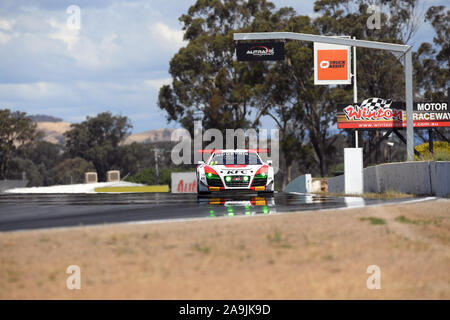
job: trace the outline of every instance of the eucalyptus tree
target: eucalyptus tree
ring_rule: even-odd
[[[172,84],[161,87],[159,94],[159,107],[167,112],[167,120],[181,123],[184,128],[192,131],[194,120],[202,120],[203,128],[231,129],[257,127],[262,117],[269,106],[262,87],[269,62],[254,62],[250,63],[236,61],[235,54],[235,44],[233,40],[233,33],[240,31],[271,31],[279,26],[280,22],[295,14],[292,10],[282,9],[276,12],[274,4],[265,0],[198,0],[187,12],[180,17],[184,32],[184,39],[188,41],[187,45],[179,50],[171,59],[169,71],[172,77]]]
[[[87,117],[86,120],[78,124],[72,124],[70,130],[64,133],[65,139],[65,148],[67,155],[73,158],[78,157],[82,158],[88,161],[92,162],[99,176],[99,179],[105,179],[107,171],[113,169],[117,164],[119,160],[119,145],[127,136],[131,127],[129,120],[126,116],[114,116],[109,112],[99,113],[96,117]]]
[[[0,109],[0,178],[7,178],[12,164],[13,159],[22,148],[29,146],[32,142],[37,140],[41,136],[36,129],[37,125],[31,119],[26,116],[26,113],[18,111],[12,111],[8,109]]]

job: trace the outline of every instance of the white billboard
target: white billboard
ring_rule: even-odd
[[[172,172],[171,175],[171,192],[174,193],[197,193],[197,187],[196,172]]]

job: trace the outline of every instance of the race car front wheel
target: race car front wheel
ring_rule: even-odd
[[[212,192],[204,191],[200,191],[199,188],[199,184],[197,184],[197,194],[200,195],[207,195],[211,193]]]

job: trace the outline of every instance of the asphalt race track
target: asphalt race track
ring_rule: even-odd
[[[312,195],[281,193],[268,196],[246,195],[224,195],[219,197],[215,195],[199,198],[194,194],[145,193],[121,194],[0,194],[0,231],[7,231],[102,224],[138,221],[146,221],[199,218],[209,218],[226,216],[276,214],[282,212],[312,210],[368,205],[389,202],[389,200],[376,200],[351,197],[327,197]]]

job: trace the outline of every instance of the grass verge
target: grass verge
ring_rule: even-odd
[[[361,216],[360,221],[369,221],[371,224],[376,225],[382,225],[386,224],[386,221],[384,219],[373,217],[362,217]]]
[[[374,199],[392,199],[411,198],[415,197],[418,195],[404,193],[394,190],[387,190],[387,191],[380,193],[370,193],[356,194],[336,193],[320,192],[315,194],[326,196],[339,197],[353,196],[351,197],[358,197]]]

